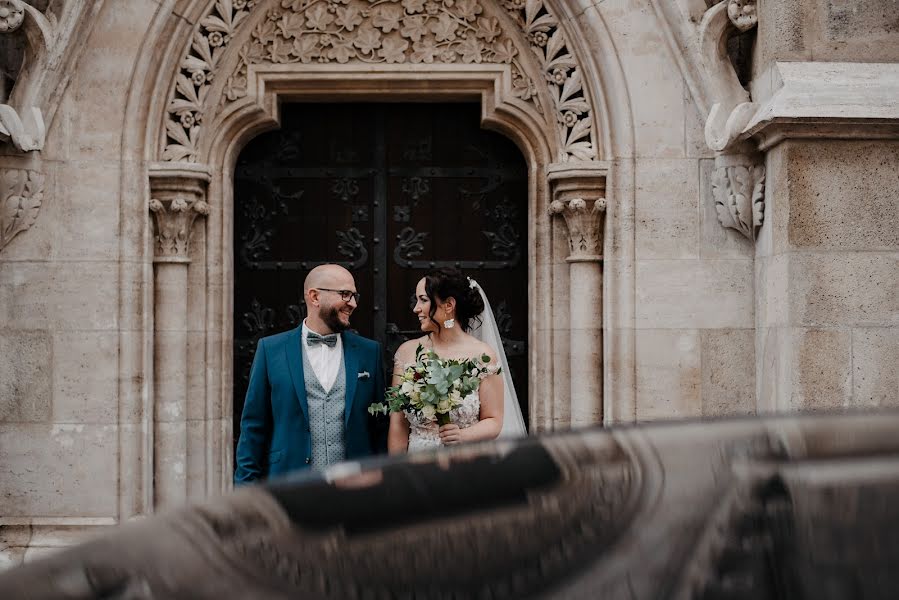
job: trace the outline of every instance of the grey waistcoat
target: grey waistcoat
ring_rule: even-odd
[[[343,460],[345,456],[344,420],[345,408],[345,365],[342,359],[336,379],[330,391],[326,392],[314,372],[304,347],[302,352],[305,384],[310,425],[312,449],[312,468],[320,469]]]

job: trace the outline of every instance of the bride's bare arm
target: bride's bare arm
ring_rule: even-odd
[[[389,454],[401,454],[407,452],[410,430],[409,425],[403,413],[391,413],[390,420],[387,445]]]
[[[504,406],[503,396],[504,392],[504,384],[501,375],[492,375],[484,378],[479,388],[480,406],[480,418],[479,422],[468,428],[462,430],[462,442],[489,440],[497,438],[502,429]]]
[[[387,444],[389,454],[399,454],[407,452],[410,429],[408,422],[403,413],[392,413],[390,416]],[[399,384],[405,365],[409,362],[408,341],[397,350],[394,361],[393,373],[391,380],[391,386],[395,386]]]
[[[448,425],[440,428],[441,436],[445,443],[463,443],[490,440],[495,439],[502,430],[504,406],[504,385],[502,375],[491,375],[484,378],[479,387],[480,409],[479,422],[467,428],[461,429],[454,425]],[[489,353],[493,365],[497,364],[496,354],[491,349]]]

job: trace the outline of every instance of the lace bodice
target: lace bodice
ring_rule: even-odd
[[[404,411],[406,418],[410,425],[410,430],[408,448],[409,452],[440,447],[441,445],[438,432],[439,426],[436,421],[427,419],[417,412]],[[478,423],[480,416],[480,402],[478,392],[476,391],[463,398],[461,406],[450,411],[451,421],[463,429]]]

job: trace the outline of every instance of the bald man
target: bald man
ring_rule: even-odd
[[[364,457],[381,450],[378,434],[369,428],[370,419],[367,409],[372,402],[381,401],[385,392],[380,343],[349,333],[350,319],[359,299],[352,273],[337,265],[329,264],[313,268],[303,284],[308,316],[299,328],[259,340],[250,373],[250,380],[242,415],[234,480],[237,485],[309,468],[321,469],[342,460]]]

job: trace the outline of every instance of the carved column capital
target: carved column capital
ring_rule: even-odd
[[[40,172],[33,169],[0,167],[0,250],[8,244],[17,234],[30,228],[35,221],[42,203],[43,195],[44,175]]]
[[[712,189],[718,220],[722,226],[736,230],[753,241],[763,222],[764,209],[765,169],[761,155],[757,154],[742,153],[730,155],[720,155],[716,158],[714,171],[712,175]]]
[[[150,175],[151,198],[148,208],[155,218],[154,263],[189,263],[190,238],[194,221],[199,217],[208,215],[210,210],[206,200],[206,191],[209,175],[205,169],[199,168],[167,168],[151,170]]]
[[[549,205],[551,214],[561,215],[565,220],[569,235],[569,245],[571,253],[567,259],[570,262],[584,262],[601,261],[603,241],[602,228],[607,201],[603,198],[592,200],[586,200],[582,198],[574,198],[568,201],[556,200]]]
[[[606,169],[602,167],[579,165],[560,164],[550,166],[548,176],[552,189],[552,201],[549,207],[549,214],[563,217],[568,228],[570,253],[567,262],[598,262],[602,260],[606,203],[605,195]]]

